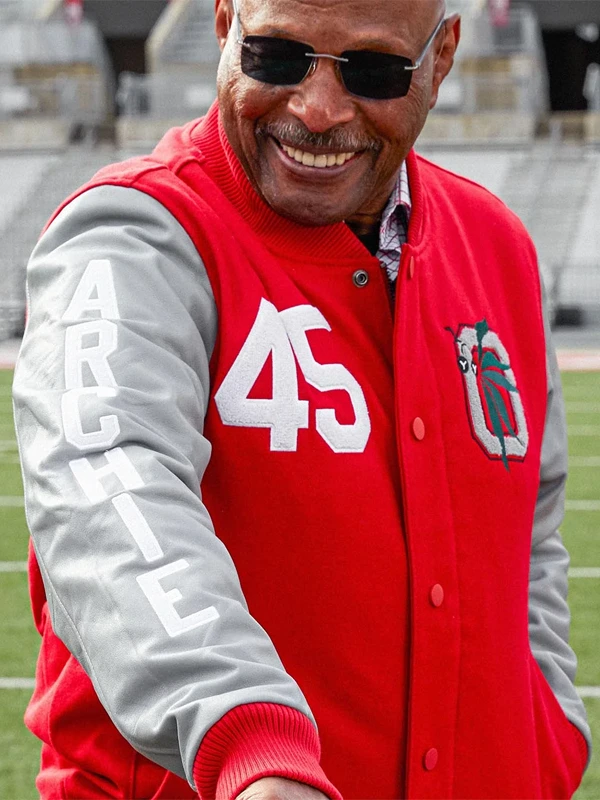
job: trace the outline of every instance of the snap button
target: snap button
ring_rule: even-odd
[[[368,284],[369,280],[369,275],[367,271],[363,270],[357,270],[352,277],[354,285],[359,288],[363,288]]]
[[[437,766],[439,754],[436,748],[430,748],[425,754],[423,758],[423,763],[426,770],[431,771]]]
[[[412,280],[414,277],[416,265],[415,266],[415,261],[414,257],[411,257],[409,262],[408,269],[408,278]]]
[[[439,608],[443,604],[444,600],[444,591],[443,587],[439,584],[435,584],[430,591],[430,600],[432,604],[435,608]]]
[[[423,421],[420,417],[416,417],[412,423],[412,431],[414,436],[417,441],[422,441],[425,437],[425,426]]]

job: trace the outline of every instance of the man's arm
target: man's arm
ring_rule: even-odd
[[[85,193],[64,209],[41,239],[31,259],[28,276],[29,322],[14,380],[15,414],[24,475],[27,517],[44,583],[54,630],[85,669],[114,724],[137,751],[198,786],[204,797],[232,798],[257,779],[271,774],[300,781],[338,797],[319,767],[319,744],[310,711],[295,681],[286,673],[268,636],[248,612],[233,562],[215,533],[201,497],[200,482],[210,457],[210,443],[201,435],[209,396],[209,362],[217,332],[216,304],[201,260],[186,232],[158,202],[135,189],[102,186]]]
[[[591,751],[591,736],[584,706],[574,687],[577,659],[569,644],[570,615],[567,600],[569,556],[563,544],[559,529],[564,517],[565,486],[567,475],[567,430],[561,381],[547,317],[545,321],[548,385],[548,401],[541,462],[540,483],[535,516],[530,567],[529,596],[529,635],[532,652],[567,717],[585,737],[588,747],[588,764]]]

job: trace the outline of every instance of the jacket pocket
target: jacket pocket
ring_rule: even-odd
[[[541,797],[550,800],[560,800],[571,798],[581,782],[587,759],[587,745],[581,733],[566,717],[556,697],[533,656],[531,656],[532,667],[531,672],[532,696],[535,721],[541,789]]]

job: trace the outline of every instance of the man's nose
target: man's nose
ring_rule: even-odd
[[[322,133],[336,126],[352,121],[356,115],[355,99],[348,93],[343,84],[337,68],[336,62],[327,58],[318,58],[316,65],[306,79],[293,90],[288,102],[288,110],[300,120],[311,132]]]

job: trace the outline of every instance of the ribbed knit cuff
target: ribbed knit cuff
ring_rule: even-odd
[[[193,774],[199,796],[204,800],[233,800],[251,783],[265,777],[281,777],[307,784],[319,790],[334,800],[342,800],[341,795],[327,779],[319,764],[320,746],[315,728],[304,714],[290,707],[274,704],[256,703],[239,706],[231,710],[208,731],[203,740],[195,761]]]

